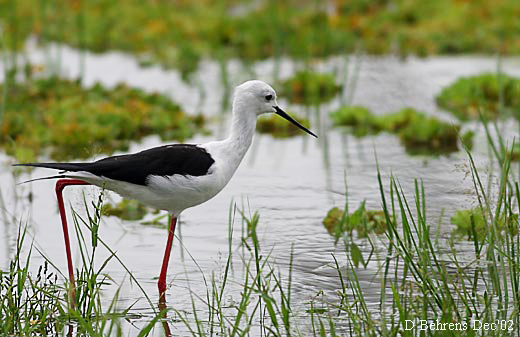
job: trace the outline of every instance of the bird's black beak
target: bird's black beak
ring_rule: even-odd
[[[289,115],[277,106],[273,106],[274,109],[276,114],[287,120],[295,125],[299,128],[303,130],[309,134],[317,138],[319,138],[313,132],[309,130],[299,123]]]

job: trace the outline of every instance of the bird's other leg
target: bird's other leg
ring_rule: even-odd
[[[67,222],[62,193],[65,187],[71,185],[90,185],[89,183],[82,180],[76,179],[61,179],[56,182],[56,192],[64,236],[65,246],[67,258],[69,277],[70,288],[69,291],[69,300],[72,308],[75,309],[75,299],[76,291],[74,275],[72,260],[68,230]]]
[[[177,218],[176,216],[172,215],[171,218],[171,222],[169,227],[168,236],[166,247],[163,260],[161,271],[158,283],[158,286],[160,298],[160,302],[165,303],[166,282],[166,278],[169,260],[172,246]]]

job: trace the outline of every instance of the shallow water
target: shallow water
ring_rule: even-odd
[[[229,185],[213,199],[182,214],[170,262],[167,305],[181,312],[191,312],[191,294],[204,297],[207,289],[203,278],[222,277],[228,252],[228,217],[232,201],[249,213],[260,212],[259,237],[263,254],[269,253],[280,269],[287,270],[292,248],[294,255],[292,284],[295,308],[303,308],[321,290],[330,295],[340,287],[331,254],[342,255],[342,249],[326,231],[321,222],[329,208],[345,204],[345,175],[347,179],[350,208],[355,210],[364,199],[368,208],[380,208],[381,202],[377,179],[376,154],[386,187],[391,173],[398,178],[407,196],[412,198],[414,177],[424,181],[430,223],[442,222],[441,235],[448,235],[451,229],[449,219],[456,209],[473,207],[475,203],[467,158],[462,152],[440,157],[408,156],[396,136],[385,134],[359,139],[329,125],[328,112],[346,102],[368,106],[377,113],[389,113],[408,106],[450,120],[450,116],[436,107],[434,98],[441,88],[461,76],[496,70],[497,64],[494,58],[470,56],[402,60],[392,57],[364,57],[357,58],[335,57],[316,65],[321,70],[341,73],[348,68],[349,82],[341,97],[316,109],[290,105],[281,97],[279,103],[290,111],[308,114],[319,139],[303,136],[283,140],[257,134],[252,146]],[[198,136],[186,142],[200,143],[225,136],[229,112],[225,108],[231,91],[222,86],[221,65],[210,61],[204,62],[189,84],[183,82],[177,72],[163,70],[158,67],[140,68],[134,58],[124,54],[112,52],[103,54],[85,54],[83,83],[88,86],[98,81],[110,87],[121,81],[131,85],[168,94],[189,113],[203,112],[207,116],[213,116],[211,127],[214,131],[211,136]],[[1,154],[0,187],[5,211],[0,215],[0,232],[5,233],[0,243],[0,267],[5,267],[14,252],[18,225],[28,223],[35,245],[65,274],[66,264],[53,181],[43,181],[22,185],[14,185],[29,178],[25,175],[14,179],[10,165],[14,160]],[[138,222],[104,217],[99,236],[109,245],[137,279],[153,302],[157,302],[156,280],[158,276],[167,233],[165,228],[143,225]],[[289,76],[299,65],[289,60],[281,60],[278,65],[269,60],[246,67],[235,61],[227,65],[229,87],[254,77],[270,82]],[[121,285],[120,308],[139,300],[131,312],[138,315],[133,324],[144,324],[154,313],[136,285],[131,283],[125,269],[114,260],[103,270]],[[53,46],[47,53],[37,49],[28,54],[33,62],[44,63],[60,54],[61,71],[65,76],[76,77],[82,68],[79,53],[73,49]],[[240,244],[241,227],[239,214],[234,221],[233,268],[227,294],[239,297],[243,276],[240,255],[250,256]],[[379,286],[373,285],[378,263],[371,263],[367,269],[359,271],[360,282],[365,288],[368,305],[379,305]],[[481,172],[492,172],[488,165],[488,152],[481,127],[474,123],[464,127],[477,130],[474,157]],[[88,202],[97,200],[98,190],[93,187],[73,187],[66,190],[65,197],[75,209],[83,209],[83,190]],[[156,136],[131,145],[131,152],[162,144]],[[520,59],[506,59],[503,64],[504,71],[520,76]],[[510,140],[518,133],[513,122],[503,126]],[[170,324],[174,335],[186,331],[186,327],[179,321]],[[45,177],[50,171],[35,168],[30,177]],[[33,252],[32,267],[36,269],[44,259]],[[110,253],[101,249],[97,260],[99,266]],[[72,242],[76,266],[79,262],[77,244]],[[107,299],[118,287],[114,285],[106,288]],[[108,198],[118,202],[119,197],[108,192]],[[460,250],[471,250],[473,246],[461,244]],[[365,241],[359,240],[359,246],[369,249]],[[161,328],[157,327],[154,334],[161,335]]]

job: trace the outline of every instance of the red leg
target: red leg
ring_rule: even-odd
[[[162,319],[161,319],[163,327],[165,337],[171,337],[171,333],[169,325],[166,319],[167,317],[167,312],[164,310],[167,308],[164,296],[161,296],[158,307],[159,307],[160,312],[163,312]]]
[[[56,191],[60,215],[62,222],[66,252],[68,265],[69,278],[70,286],[69,294],[70,302],[73,309],[75,306],[75,297],[76,289],[75,285],[74,272],[72,263],[72,259],[70,247],[70,242],[68,233],[68,229],[65,210],[63,200],[62,192],[65,187],[71,185],[90,185],[89,183],[82,180],[76,179],[59,179],[56,184]]]
[[[175,228],[177,220],[177,218],[172,215],[171,222],[169,228],[167,243],[164,255],[161,271],[158,283],[158,287],[160,296],[160,302],[165,302],[166,282],[166,278],[169,260],[173,241]]]

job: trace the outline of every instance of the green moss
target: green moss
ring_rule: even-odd
[[[497,118],[502,113],[515,115],[518,119],[520,108],[520,79],[504,75],[497,76],[496,74],[482,74],[480,75],[460,78],[454,83],[444,88],[437,97],[436,99],[439,106],[451,112],[462,121],[479,118],[481,112],[485,118],[492,120]]]
[[[0,130],[0,146],[4,147],[7,153],[14,156],[21,161],[30,161],[47,149],[52,159],[59,160],[74,158],[84,158],[100,153],[110,154],[117,150],[126,150],[130,141],[152,134],[157,134],[163,139],[174,139],[180,141],[192,136],[196,128],[201,124],[200,117],[187,117],[178,106],[165,96],[156,93],[150,94],[121,84],[112,89],[107,89],[98,83],[90,88],[83,88],[79,82],[52,77],[33,80],[9,86],[7,108],[4,114]]]
[[[360,136],[384,131],[397,134],[408,152],[412,154],[437,154],[458,151],[458,135],[460,130],[460,126],[447,123],[433,117],[429,117],[422,113],[410,108],[404,109],[398,112],[381,116],[375,116],[367,108],[356,106],[351,107],[343,107],[335,111],[331,112],[331,117],[334,121],[336,125],[345,125],[351,127],[355,135]],[[467,135],[465,141],[470,142],[473,138]]]
[[[323,224],[329,233],[337,238],[341,237],[346,231],[350,236],[354,230],[357,232],[358,237],[367,237],[367,235],[371,233],[380,234],[385,233],[388,227],[383,211],[366,210],[365,205],[365,201],[363,201],[358,209],[349,215],[346,215],[344,210],[341,210],[337,207],[331,209],[323,220]]]
[[[135,200],[129,199],[123,199],[122,201],[116,204],[109,204],[111,203],[104,204],[101,211],[104,216],[114,216],[124,220],[134,221],[141,220],[148,214],[154,214],[154,217],[146,221],[140,221],[141,225],[167,229],[169,226],[169,214],[161,214],[159,210],[150,208]]]
[[[342,125],[351,127],[354,134],[355,135],[360,137],[379,132],[381,131],[380,125],[376,122],[376,118],[367,108],[360,106],[345,106],[331,113],[331,117],[336,125]]]
[[[421,116],[423,116],[423,114],[413,109],[409,108],[405,108],[397,112],[380,116],[375,119],[375,123],[377,124],[379,129],[382,130],[393,133],[398,133],[412,124]]]
[[[337,84],[333,74],[316,73],[307,71],[299,71],[292,76],[292,77],[281,82],[281,95],[288,98],[291,102],[302,104],[317,104],[329,101],[336,96],[339,91],[341,90],[342,86]]]
[[[256,130],[260,133],[267,133],[271,135],[276,138],[286,138],[305,134],[304,132],[291,123],[280,117],[276,115],[271,115],[269,116],[263,116],[258,119],[257,124]],[[310,128],[310,123],[308,119],[299,117],[292,115],[294,119],[307,128]]]
[[[122,201],[114,205],[108,203],[103,205],[102,210],[102,214],[108,216],[115,216],[121,219],[126,220],[141,220],[146,214],[150,212],[150,209],[139,202],[135,200],[127,199],[123,199]]]
[[[484,214],[480,208],[474,208],[476,209],[462,210],[458,210],[451,218],[451,223],[455,225],[453,232],[456,236],[461,236],[465,237],[469,240],[477,240],[482,243],[486,238],[489,232],[491,226],[494,226],[491,222]],[[502,237],[504,234],[513,236],[518,234],[518,214],[513,214],[506,219],[506,216],[504,214],[497,220],[496,227],[496,235]]]
[[[401,141],[409,153],[416,154],[433,154],[448,153],[458,151],[458,137],[460,126],[447,123],[433,117],[428,117],[421,113],[417,113],[415,118],[411,119],[410,123],[404,127],[399,132],[399,136]]]

